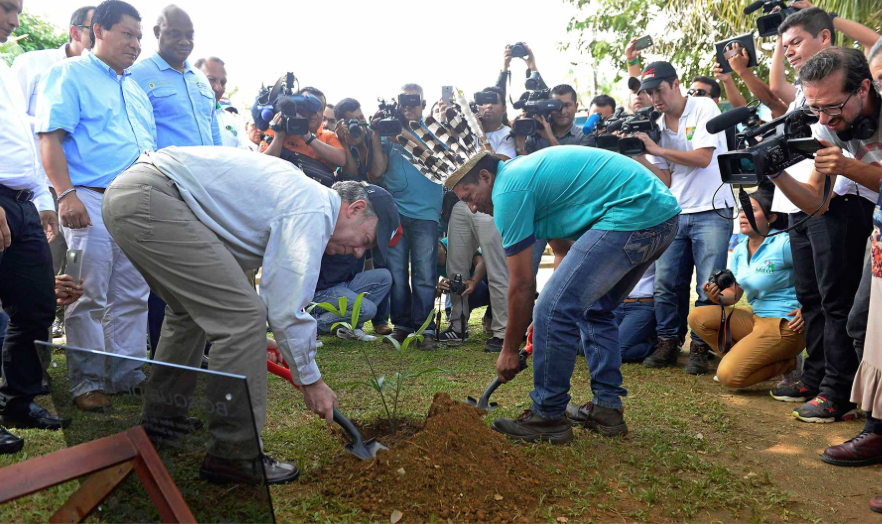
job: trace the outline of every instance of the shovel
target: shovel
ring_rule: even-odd
[[[377,452],[381,450],[388,450],[388,448],[379,443],[375,439],[371,439],[365,442],[361,434],[352,422],[335,408],[333,410],[333,420],[344,429],[349,436],[352,442],[345,445],[346,450],[362,460],[368,460],[376,457]],[[279,365],[267,360],[267,368],[270,373],[285,379],[289,381],[295,388],[300,389],[297,385],[293,383],[291,372],[286,365]]]
[[[465,402],[470,405],[488,412],[498,408],[497,402],[489,402],[490,397],[501,384],[497,376],[484,391],[479,400],[475,400],[472,396],[467,397]],[[525,348],[519,350],[520,366],[520,372],[527,368],[527,359],[531,356],[533,351],[532,336],[532,331],[530,331]]]

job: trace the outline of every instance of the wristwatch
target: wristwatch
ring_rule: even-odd
[[[305,143],[307,146],[311,144],[316,138],[316,136],[315,134],[311,134],[310,138],[305,141]]]

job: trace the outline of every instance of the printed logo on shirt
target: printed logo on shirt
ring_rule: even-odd
[[[693,137],[696,127],[687,127],[686,130],[686,138],[691,141]]]
[[[775,263],[767,260],[760,266],[755,268],[755,272],[758,273],[769,274],[773,274],[775,270]]]

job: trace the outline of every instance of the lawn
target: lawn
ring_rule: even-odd
[[[622,440],[610,440],[579,429],[574,441],[567,446],[517,445],[518,458],[543,471],[543,485],[523,485],[539,500],[520,520],[536,522],[836,522],[877,520],[865,504],[882,480],[878,467],[853,470],[825,466],[816,458],[820,449],[858,433],[861,423],[818,425],[801,424],[788,416],[793,407],[770,400],[767,384],[741,392],[725,391],[708,376],[694,377],[683,373],[684,352],[680,367],[658,371],[631,364],[622,368],[629,394],[625,402],[630,435]],[[403,514],[402,522],[408,522],[408,507],[389,507],[368,514],[329,494],[321,473],[341,461],[343,437],[305,410],[301,394],[279,378],[270,375],[267,425],[263,434],[266,452],[276,458],[298,462],[303,473],[299,482],[271,488],[276,517],[279,522],[388,522],[395,511]],[[455,399],[479,395],[494,376],[495,355],[483,353],[484,338],[480,328],[480,312],[473,313],[469,343],[444,347],[436,352],[413,351],[406,359],[411,370],[439,366],[448,372],[420,376],[403,389],[400,409],[413,426],[420,425],[436,392],[445,392]],[[324,337],[325,347],[319,351],[318,362],[329,385],[337,390],[341,411],[362,425],[379,426],[385,410],[375,393],[367,389],[350,390],[339,386],[371,376],[362,349],[379,373],[394,374],[398,357],[388,344],[363,344]],[[68,485],[0,507],[0,521],[44,522],[74,486]],[[515,417],[530,405],[531,368],[493,395],[501,408],[484,418],[488,425],[496,416]],[[28,443],[22,453],[0,457],[0,465],[7,465],[64,447],[60,433],[23,430]],[[573,402],[590,401],[589,375],[583,359],[578,360],[572,383]],[[402,441],[381,437],[394,454]],[[453,516],[438,516],[437,521],[462,521]]]

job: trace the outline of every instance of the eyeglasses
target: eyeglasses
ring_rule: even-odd
[[[882,96],[882,84],[879,80],[875,80],[871,82],[878,95]]]
[[[809,106],[805,106],[801,108],[803,112],[811,116],[819,117],[821,113],[823,113],[829,116],[838,116],[842,114],[842,110],[848,102],[855,92],[852,92],[843,103],[837,106],[833,106],[822,108],[818,108]]]
[[[708,97],[710,93],[706,90],[702,89],[689,89],[687,92],[687,96]]]

